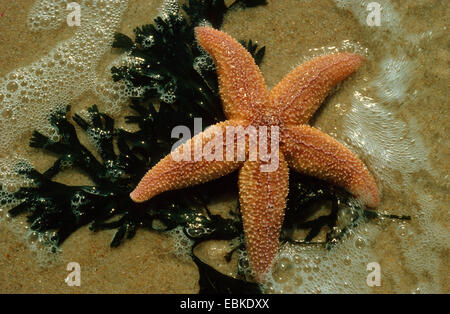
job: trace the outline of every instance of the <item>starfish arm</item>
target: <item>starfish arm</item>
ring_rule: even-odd
[[[216,124],[208,128],[203,132],[195,136],[177,148],[171,153],[165,157],[146,173],[138,185],[130,195],[131,199],[136,202],[143,202],[165,191],[183,188],[203,183],[223,176],[237,169],[242,162],[237,161],[235,153],[235,159],[227,162],[226,149],[226,129],[230,126],[235,127],[243,124],[241,121],[231,120]],[[204,157],[204,153],[207,146],[210,153],[211,158]],[[232,139],[235,146],[238,139]],[[218,155],[212,155],[218,151]]]
[[[288,191],[288,169],[287,164],[281,152],[279,155],[279,166],[276,171],[268,172],[262,172],[261,167],[262,163],[259,161],[246,161],[240,171],[239,178],[239,195],[247,250],[251,268],[255,275],[256,281],[264,281],[265,275],[270,268],[277,251],[280,232],[282,226]]]
[[[298,126],[287,126],[281,135],[281,149],[284,153],[289,166],[298,172],[313,176],[330,182],[344,188],[354,195],[366,205],[370,207],[376,207],[379,203],[379,196],[377,187],[373,178],[361,160],[353,154],[350,150],[330,136],[312,127],[305,125]]]
[[[280,116],[282,121],[288,124],[303,124],[308,121],[318,108],[332,88],[351,74],[363,63],[363,57],[357,54],[345,53],[338,53],[334,54],[330,54],[315,58],[297,67],[281,80],[272,90],[270,95],[272,111]]]
[[[219,82],[220,94],[223,102],[224,112],[228,119],[254,117],[258,115],[268,102],[269,98],[269,93],[267,89],[262,75],[249,52],[238,42],[226,33],[209,27],[196,27],[195,32],[197,40],[202,47],[211,55],[216,65]]]

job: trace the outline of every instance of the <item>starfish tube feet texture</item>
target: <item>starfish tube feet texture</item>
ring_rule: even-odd
[[[363,57],[357,54],[347,53],[335,53],[314,58],[300,65],[293,70],[278,83],[271,91],[271,106],[281,117],[286,124],[303,124],[307,122],[317,110],[331,90],[335,86],[355,71],[363,62]]]
[[[184,188],[206,182],[221,177],[230,173],[238,168],[241,163],[234,160],[227,162],[226,155],[226,147],[223,148],[222,152],[212,152],[212,156],[215,160],[207,160],[198,152],[202,152],[216,140],[220,140],[225,147],[226,134],[225,134],[227,126],[239,126],[245,123],[233,120],[229,120],[213,125],[203,132],[195,136],[180,146],[170,154],[165,157],[151,169],[147,173],[142,179],[135,190],[129,195],[134,202],[143,202],[163,192],[171,190]],[[222,138],[218,138],[218,134],[222,134]]]
[[[262,74],[256,65],[253,58],[247,50],[239,43],[226,33],[207,27],[197,27],[195,30],[197,40],[200,44],[212,57],[216,65],[218,76],[220,93],[223,104],[223,109],[225,114],[228,119],[236,118],[247,119],[251,118],[255,119],[260,118],[262,112],[269,104],[269,93],[266,87]]]
[[[251,268],[255,275],[257,281],[264,281],[266,273],[270,268],[278,248],[278,240],[283,222],[286,199],[288,194],[289,174],[288,166],[281,153],[278,170],[271,172],[261,172],[261,161],[246,161],[240,170],[239,177],[239,196],[247,249],[250,262]]]
[[[239,196],[247,250],[251,268],[257,281],[263,281],[272,264],[278,248],[278,240],[284,216],[288,191],[289,167],[299,172],[325,180],[346,189],[369,207],[376,207],[379,202],[378,190],[374,180],[362,161],[347,148],[328,135],[306,124],[333,87],[355,71],[363,63],[363,58],[357,54],[345,53],[336,53],[315,58],[295,68],[269,93],[260,71],[249,52],[228,34],[208,27],[196,27],[195,32],[198,43],[212,56],[216,66],[224,112],[228,120],[214,125],[179,147],[150,169],[130,196],[135,202],[143,202],[165,191],[182,188],[216,179],[240,168],[239,177]],[[228,159],[229,146],[226,140],[229,127],[270,129],[269,134],[277,132],[280,146],[273,147],[271,143],[257,143],[258,155],[254,158],[248,146],[254,142],[248,134],[233,136],[231,143],[234,150]],[[269,171],[261,170],[269,162],[261,156],[261,151],[269,152],[271,159],[277,159],[277,166]],[[198,157],[195,153],[196,146],[211,152],[214,158]],[[237,154],[237,147],[243,136],[245,145],[244,156]],[[190,158],[174,158],[180,154]]]
[[[344,188],[358,198],[366,205],[370,207],[376,207],[379,202],[379,198],[377,188],[373,178],[363,163],[346,147],[328,135],[315,128],[305,125],[293,125],[285,128],[282,138],[281,149],[286,155],[287,162],[291,168],[301,173],[327,181]]]

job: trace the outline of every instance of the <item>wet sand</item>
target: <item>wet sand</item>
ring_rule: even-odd
[[[198,273],[193,262],[176,256],[170,236],[140,230],[134,239],[114,249],[108,247],[114,231],[90,232],[86,226],[73,234],[62,246],[62,252],[54,257],[42,252],[32,252],[23,237],[23,218],[12,222],[6,219],[0,223],[0,293],[94,293],[98,292],[151,293],[194,293],[198,291]],[[236,38],[255,40],[266,47],[266,54],[261,69],[269,87],[273,86],[306,56],[312,56],[311,48],[339,46],[346,40],[368,49],[367,65],[343,83],[335,94],[327,100],[314,118],[312,124],[351,146],[344,134],[344,117],[350,112],[354,90],[363,90],[372,96],[376,94],[375,87],[365,84],[379,74],[379,62],[389,49],[395,50],[397,44],[388,30],[381,31],[373,41],[374,29],[360,24],[351,11],[338,8],[330,1],[269,0],[268,6],[228,13],[222,28]],[[444,1],[392,1],[393,6],[400,16],[404,29],[414,33],[425,33],[431,30],[435,35],[418,43],[418,49],[408,50],[408,56],[419,66],[406,93],[417,92],[414,97],[392,100],[387,108],[402,121],[415,121],[414,134],[419,134],[427,151],[427,158],[435,174],[425,170],[412,173],[412,183],[403,189],[397,189],[377,176],[377,182],[382,190],[382,204],[378,210],[414,216],[423,210],[420,200],[422,193],[433,199],[432,219],[446,230],[450,230],[448,189],[449,191],[448,164],[450,157],[450,147],[447,134],[450,128],[448,92],[449,65],[450,57],[448,37],[444,28],[449,17],[449,8]],[[383,270],[382,286],[369,289],[375,293],[402,293],[419,292],[421,282],[426,281],[438,291],[448,293],[450,289],[448,277],[449,265],[449,246],[432,242],[429,247],[438,257],[438,277],[419,271],[406,262],[400,242],[412,246],[416,245],[414,235],[406,239],[399,234],[396,222],[382,225],[382,231],[372,239],[373,249]],[[33,0],[14,2],[0,0],[0,12],[7,6],[5,14],[0,20],[0,78],[19,67],[29,64],[39,56],[48,52],[57,42],[71,37],[73,30],[64,25],[57,30],[34,33],[27,28],[25,21]],[[159,1],[153,1],[151,6],[143,5],[149,1],[133,0],[123,15],[120,31],[131,36],[133,27],[149,22],[156,16]],[[227,244],[210,242],[199,248],[198,255],[225,273],[233,272],[235,260],[227,266],[220,257],[226,250]],[[4,151],[17,151],[30,158],[39,170],[47,169],[53,159],[26,146],[31,131],[24,132],[23,141]],[[68,273],[65,266],[70,262],[77,262],[81,265],[82,277],[81,287],[68,287],[64,280]],[[74,100],[75,111],[97,102],[102,109],[101,101],[89,92]],[[87,181],[85,176],[71,172],[59,180],[78,184]],[[114,50],[103,58],[98,67],[101,72],[117,54]],[[423,232],[414,219],[407,227],[416,234]],[[370,168],[375,167],[361,149],[357,151]],[[223,209],[234,205],[234,199],[217,205]],[[405,179],[400,171],[397,176],[397,184],[401,185]],[[379,46],[380,38],[385,38],[388,49]],[[444,243],[449,236],[448,232],[441,238]]]

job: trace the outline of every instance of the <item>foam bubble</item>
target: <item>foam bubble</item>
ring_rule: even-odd
[[[192,248],[194,241],[192,240],[185,234],[182,226],[178,226],[178,227],[166,232],[172,239],[174,244],[174,255],[183,260],[189,261],[190,259]]]
[[[393,186],[400,183],[395,177],[395,174],[399,172],[403,176],[412,174],[422,168],[428,157],[428,153],[419,135],[414,132],[408,124],[397,117],[390,111],[382,106],[373,99],[367,96],[363,96],[360,92],[355,92],[351,109],[344,117],[343,127],[347,140],[353,147],[357,147],[358,153],[365,156],[372,171],[376,173],[377,178],[381,179],[386,186]]]
[[[0,145],[6,154],[10,151],[11,145],[19,139],[28,130],[37,129],[46,134],[48,123],[48,116],[87,91],[93,90],[106,105],[106,110],[110,112],[118,111],[120,103],[127,99],[127,95],[119,95],[123,87],[115,88],[115,84],[109,80],[104,81],[98,74],[96,68],[101,58],[110,48],[114,32],[119,24],[121,16],[127,6],[127,1],[81,1],[81,25],[75,28],[75,32],[72,38],[61,42],[46,55],[29,65],[17,69],[7,74],[0,82],[0,93],[2,101],[0,109]],[[28,17],[30,29],[34,31],[54,28],[64,21],[66,1],[48,0],[41,0],[34,3]],[[42,23],[43,19],[50,21],[45,27]],[[103,93],[98,93],[96,86],[100,86]]]
[[[166,19],[171,15],[179,16],[181,18],[180,12],[180,8],[179,4],[177,0],[163,0],[163,1],[158,11],[159,11],[159,15],[162,19]]]

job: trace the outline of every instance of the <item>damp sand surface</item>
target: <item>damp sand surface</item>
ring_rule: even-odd
[[[307,59],[325,52],[355,50],[366,55],[366,65],[345,82],[328,98],[311,123],[346,144],[362,158],[374,174],[382,192],[381,212],[413,216],[411,222],[384,221],[363,225],[344,243],[330,253],[282,246],[275,266],[272,283],[265,287],[268,292],[360,292],[383,293],[449,292],[449,191],[448,164],[450,153],[448,140],[449,120],[448,84],[450,55],[446,23],[449,17],[449,8],[444,1],[379,1],[387,8],[383,11],[397,14],[381,17],[381,27],[369,27],[364,22],[366,1],[291,0],[269,1],[267,6],[229,12],[222,28],[238,39],[251,39],[266,47],[266,55],[261,67],[268,86],[272,87],[295,66]],[[114,231],[90,232],[87,227],[80,229],[64,242],[61,253],[51,255],[40,249],[30,250],[32,239],[25,240],[26,226],[23,217],[12,221],[4,217],[0,224],[0,293],[86,293],[107,292],[144,293],[194,293],[198,291],[198,272],[193,262],[176,254],[173,237],[140,230],[133,240],[113,249],[108,246]],[[31,31],[25,21],[34,1],[25,0],[13,2],[0,0],[0,10],[7,8],[0,20],[0,77],[4,77],[16,69],[27,66],[52,50],[57,43],[71,38],[75,31],[64,23],[54,30]],[[134,27],[151,21],[158,13],[159,1],[132,0],[124,11],[117,30],[131,36]],[[0,151],[0,159],[14,153],[27,158],[41,171],[49,167],[55,159],[26,146],[33,128],[22,127],[18,140]],[[236,266],[236,256],[227,264],[222,257],[229,249],[229,244],[222,241],[209,241],[196,249],[197,255],[224,273],[234,274]],[[75,112],[96,103],[103,109],[106,105],[97,94],[87,91],[70,100]],[[82,279],[81,287],[70,287],[63,281],[69,272],[65,268],[70,261],[81,265]],[[381,286],[366,287],[366,264],[376,262],[381,266],[382,277]],[[57,178],[64,183],[79,184],[89,183],[87,176],[71,171]],[[100,59],[96,68],[100,76],[118,53],[110,48]],[[223,213],[236,205],[236,199],[216,200],[211,208]],[[114,118],[121,119],[127,110],[114,110]],[[325,273],[331,273],[332,283]]]

